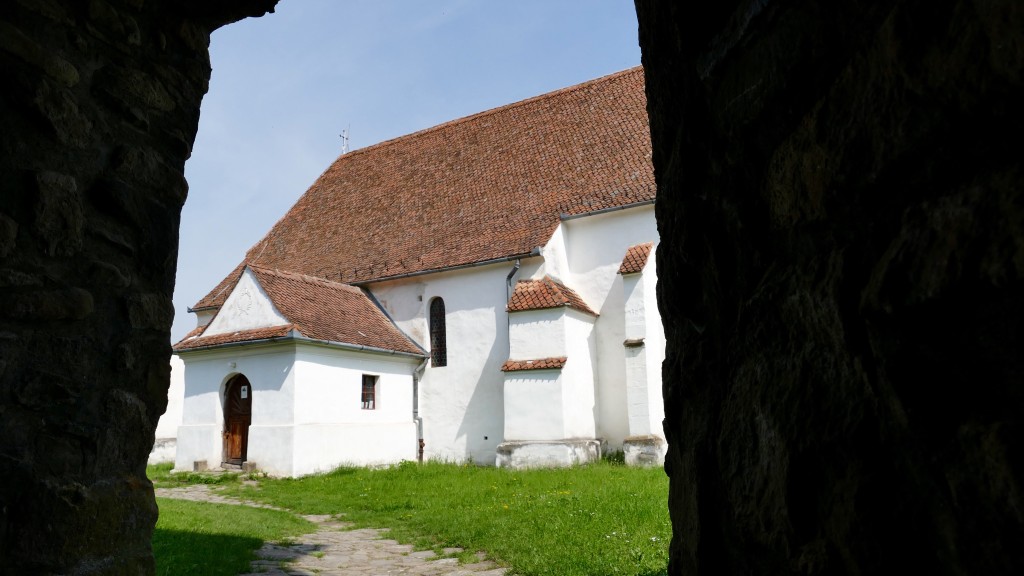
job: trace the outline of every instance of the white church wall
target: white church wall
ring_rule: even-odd
[[[558,440],[566,437],[563,388],[564,382],[562,373],[558,370],[531,370],[506,373],[504,385],[504,398],[506,409],[504,434],[505,440]]]
[[[524,275],[523,278],[538,279],[547,274],[565,285],[570,281],[570,266],[568,260],[566,240],[564,226],[559,225],[545,245],[541,247],[541,253],[542,259],[536,268],[531,268],[528,275]]]
[[[594,339],[595,317],[571,309],[565,309],[564,321],[566,334],[567,362],[563,370],[563,408],[565,424],[564,438],[594,438],[596,434],[595,409],[596,403],[596,388],[599,378],[594,369],[595,337]]]
[[[305,343],[299,345],[296,352],[295,373],[296,386],[295,399],[295,423],[303,424],[411,422],[413,405],[412,392],[412,373],[421,360],[411,357],[342,350]],[[375,405],[374,409],[363,409],[361,399],[363,374],[378,377]]]
[[[250,270],[245,269],[237,284],[207,328],[203,335],[208,336],[261,327],[280,326],[290,322],[277,310]]]
[[[643,289],[645,305],[646,326],[645,341],[645,360],[647,364],[646,368],[649,382],[648,393],[650,412],[651,433],[663,437],[664,403],[662,393],[662,367],[665,357],[666,341],[664,329],[658,308],[656,291],[657,277],[655,256],[653,249],[643,272]]]
[[[244,374],[249,381],[253,391],[252,414],[248,445],[248,460],[257,462],[260,468],[280,474],[290,474],[291,460],[287,428],[293,417],[293,382],[291,366],[294,359],[294,346],[289,344],[266,344],[220,348],[215,350],[190,352],[182,355],[185,366],[185,387],[182,422],[178,429],[177,453],[175,460],[175,470],[192,470],[194,461],[206,461],[209,467],[219,467],[223,457],[222,435],[224,423],[222,397],[224,384],[235,374]]]
[[[255,417],[254,422],[249,428],[247,450],[247,462],[253,463],[260,470],[276,476],[298,476],[295,466],[294,449],[296,444],[295,435],[295,427],[291,425],[281,425],[255,424]],[[254,395],[254,403],[259,397]]]
[[[553,357],[570,356],[567,346],[566,324],[563,320],[565,308],[530,310],[515,312],[510,315],[509,336],[511,345],[509,359],[520,360],[532,360]]]
[[[627,376],[627,407],[630,436],[651,435],[653,431],[651,421],[649,388],[646,347],[641,345],[636,347],[625,347],[624,353]]]
[[[424,458],[494,464],[497,444],[501,442],[504,426],[501,366],[508,357],[506,277],[513,268],[513,261],[369,285],[376,298],[395,320],[398,327],[429,351],[427,312],[431,298],[440,297],[445,301],[448,362],[444,367],[427,366],[420,383],[419,413],[423,419]],[[406,302],[416,301],[418,313],[410,317]],[[524,269],[530,262],[524,261]]]
[[[421,360],[413,357],[341,350],[307,343],[298,345],[295,365],[296,401],[294,440],[294,474],[299,475],[329,470],[341,465],[368,465],[392,463],[415,459],[417,455],[417,438],[413,418],[412,373]],[[362,409],[362,378],[364,374],[378,377],[374,409]]]
[[[641,274],[622,275],[623,293],[625,298],[624,309],[624,339],[641,339],[646,337],[646,327],[648,319],[645,285]]]
[[[655,298],[655,264],[652,256],[640,274],[623,275],[624,290],[627,296],[625,311],[627,333],[632,345],[623,347],[627,373],[627,389],[630,435],[624,444],[625,460],[628,465],[654,466],[663,464],[667,446],[665,442],[661,422],[664,415],[664,407],[661,394],[661,364],[664,358],[664,336]]]
[[[175,458],[177,432],[182,420],[184,396],[184,364],[178,356],[172,354],[170,360],[170,383],[168,391],[168,400],[166,410],[159,420],[155,432],[155,443],[148,459],[148,464],[153,464],[165,462],[173,462]]]
[[[185,365],[179,356],[172,354],[170,358],[170,384],[168,392],[168,402],[166,410],[159,420],[155,433],[156,438],[176,438],[177,429],[181,422],[183,414],[183,410],[185,379]]]
[[[595,325],[598,384],[597,395],[597,434],[606,440],[610,449],[621,449],[623,439],[629,435],[626,390],[626,377],[622,346],[626,336],[623,311],[625,303],[621,279],[617,272],[628,247],[647,242],[659,242],[653,204],[563,221],[566,249],[571,276],[565,281],[600,315]]]
[[[293,428],[295,450],[293,475],[303,475],[328,471],[343,465],[361,466],[398,463],[404,460],[416,460],[416,428],[411,417],[405,422],[365,422],[341,424],[300,424]]]
[[[626,371],[626,384],[627,408],[630,436],[652,435],[650,398],[649,391],[649,377],[646,348],[647,317],[643,274],[631,274],[622,276],[622,281],[626,298],[624,314],[625,320],[625,337],[630,340],[644,340],[644,345],[623,347]]]

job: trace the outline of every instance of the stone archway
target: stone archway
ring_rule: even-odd
[[[665,378],[673,574],[934,572],[939,573],[1024,573],[1022,513],[1022,347],[1024,250],[1021,149],[1018,136],[1024,128],[1024,5],[1013,0],[864,3],[807,1],[678,3],[637,0],[658,186],[660,300],[668,344]],[[6,76],[0,100],[0,479],[0,543],[5,573],[150,574],[154,570],[148,542],[157,513],[144,466],[158,417],[165,407],[178,216],[188,188],[183,177],[209,76],[208,37],[218,26],[272,10],[277,0],[182,0],[178,2],[21,0],[0,6],[0,68]]]
[[[209,83],[209,34],[221,25],[271,10],[277,0],[187,0],[179,2],[24,0],[0,6],[0,68],[5,76],[0,102],[0,478],[0,574],[151,574],[154,569],[149,543],[157,512],[145,465],[158,417],[165,410],[178,219],[187,188],[182,172],[196,133],[200,103]]]

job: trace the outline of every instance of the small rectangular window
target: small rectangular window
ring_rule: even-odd
[[[378,376],[370,375],[362,375],[362,381],[361,404],[363,410],[374,410],[376,407],[376,403]]]

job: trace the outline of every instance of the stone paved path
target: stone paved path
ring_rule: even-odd
[[[252,571],[242,576],[349,576],[394,575],[402,574],[420,576],[503,576],[506,570],[485,559],[473,564],[459,564],[456,558],[437,558],[432,551],[413,551],[413,546],[400,544],[393,540],[382,539],[386,530],[368,529],[349,530],[349,525],[330,516],[302,516],[317,525],[317,532],[289,539],[290,545],[285,546],[267,543],[256,552],[258,559],[252,563]],[[206,485],[192,485],[180,488],[156,488],[156,495],[160,497],[267,508],[273,507],[226,497],[213,493]],[[459,553],[461,549],[444,549],[445,554]]]

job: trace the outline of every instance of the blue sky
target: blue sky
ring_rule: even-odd
[[[204,101],[196,142],[185,172],[191,189],[182,216],[172,343],[196,326],[194,316],[186,311],[228,273],[342,151],[341,130],[350,128],[349,149],[359,148],[640,64],[633,0],[371,0],[282,0],[274,14],[242,21],[214,32],[211,44],[212,80]]]

